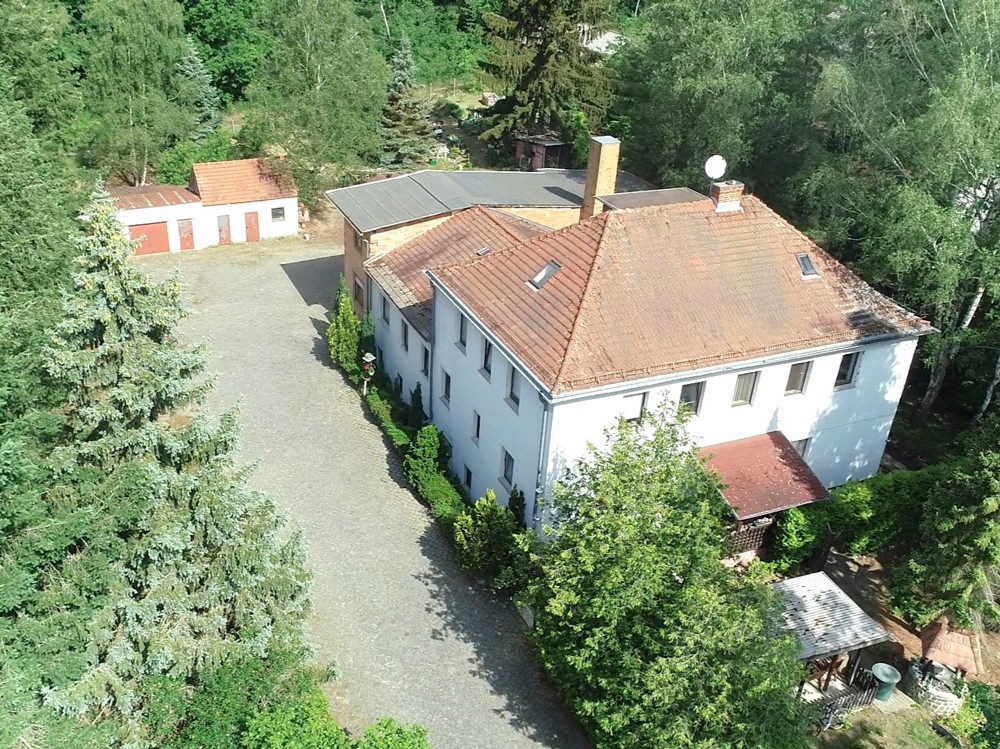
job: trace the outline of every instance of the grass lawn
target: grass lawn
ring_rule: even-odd
[[[952,749],[952,745],[934,732],[930,726],[931,716],[926,711],[916,708],[890,714],[884,714],[870,708],[852,717],[849,728],[825,731],[820,735],[818,745],[822,749]]]

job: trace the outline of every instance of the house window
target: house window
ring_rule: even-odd
[[[734,406],[751,404],[754,396],[759,372],[754,372],[742,374],[738,376],[734,393],[732,404]]]
[[[359,276],[356,273],[354,276],[354,299],[358,304],[362,303],[363,299],[364,286]]]
[[[401,375],[397,374],[394,381],[394,391],[397,398],[400,397],[403,391],[403,381]]]
[[[644,392],[638,394],[625,396],[623,418],[628,422],[636,424],[640,424],[645,413],[648,393]]]
[[[700,382],[688,383],[682,386],[679,401],[680,403],[685,405],[690,410],[692,414],[697,415],[699,411],[705,384],[705,380]]]
[[[503,448],[502,480],[505,486],[509,489],[513,487],[514,461],[513,457]]]
[[[381,370],[384,366],[383,348],[376,346],[376,364],[377,368]]]
[[[472,478],[472,473],[467,464],[464,468],[464,472],[463,485],[467,490],[471,490]]]
[[[480,437],[481,431],[481,416],[478,412],[474,411],[473,414],[473,433],[472,438],[474,442],[478,443]]]
[[[451,392],[451,376],[446,371],[442,369],[443,381],[443,392],[442,399],[446,405],[450,402]]]
[[[484,347],[482,367],[482,371],[488,380],[492,370],[493,344],[488,340],[484,339]]]
[[[795,363],[791,366],[786,384],[785,395],[803,393],[806,381],[810,368],[811,362]]]
[[[520,400],[520,376],[512,364],[510,371],[508,394],[508,402],[515,411],[518,409]]]
[[[860,352],[854,352],[852,353],[843,355],[840,362],[835,383],[835,387],[844,387],[852,385],[855,379]]]
[[[388,324],[390,322],[389,311],[389,304],[388,299],[383,293],[381,301],[381,315],[384,322]]]
[[[458,344],[463,351],[465,350],[467,344],[468,328],[468,320],[464,315],[460,315],[459,334]]]
[[[423,348],[422,361],[422,374],[426,376],[429,375],[430,351],[425,345]]]
[[[271,209],[271,218],[272,222],[283,222],[285,219],[285,211],[284,207],[276,207]]]
[[[403,351],[408,351],[409,335],[409,327],[406,322],[402,322],[401,343]]]
[[[792,441],[791,444],[801,458],[805,459],[810,441],[810,438]]]
[[[360,249],[362,242],[362,237],[361,233],[355,230],[354,235],[354,245],[355,249]]]

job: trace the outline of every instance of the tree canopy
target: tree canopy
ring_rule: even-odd
[[[529,578],[525,598],[535,615],[534,639],[548,671],[601,747],[755,747],[771,749],[809,746],[793,688],[799,676],[796,642],[775,636],[776,604],[766,586],[753,575],[739,575],[721,564],[727,550],[721,519],[725,510],[717,478],[707,474],[692,448],[684,425],[662,410],[641,430],[624,421],[609,432],[607,447],[594,448],[556,489],[552,512],[556,522],[547,543],[533,547],[537,573]]]

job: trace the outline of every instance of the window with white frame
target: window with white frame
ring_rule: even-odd
[[[789,371],[789,375],[786,384],[785,395],[803,393],[810,368],[812,362],[800,362],[792,365]]]
[[[624,396],[624,405],[622,417],[630,423],[639,424],[643,419],[646,409],[648,392],[644,392],[637,394]]]
[[[809,437],[801,440],[792,441],[790,445],[795,449],[799,456],[805,459],[810,441]]]
[[[451,393],[451,386],[452,380],[450,374],[442,368],[443,390],[442,399],[446,405],[450,403]]]
[[[283,222],[285,219],[285,207],[275,207],[271,209],[271,218],[272,222]]]
[[[684,384],[681,389],[679,403],[684,405],[696,416],[699,412],[705,384],[705,380],[696,382]]]
[[[383,293],[381,300],[381,315],[384,322],[388,324],[390,322],[389,311],[389,302],[387,296]]]
[[[474,442],[478,443],[480,438],[481,430],[481,415],[477,411],[473,411],[473,431],[472,438]]]
[[[472,480],[472,472],[466,464],[464,468],[463,486],[468,490],[471,490]]]
[[[857,372],[860,352],[854,352],[843,355],[839,364],[838,370],[835,382],[835,387],[846,387],[854,384]]]
[[[502,480],[507,488],[513,488],[514,468],[514,459],[506,449],[502,449],[503,462],[502,463]]]
[[[492,371],[493,345],[489,340],[484,338],[484,345],[482,367],[483,374],[489,379]]]
[[[409,325],[404,321],[400,324],[402,325],[401,334],[401,344],[403,351],[408,351],[409,339]]]
[[[360,277],[356,274],[354,274],[354,300],[360,304],[363,300],[364,286],[362,281]]]
[[[468,321],[466,317],[460,313],[458,346],[464,351],[467,345],[468,331]]]
[[[520,375],[512,364],[510,370],[508,393],[507,399],[512,408],[518,409],[520,401]]]
[[[752,404],[758,380],[759,371],[740,374],[737,379],[732,402],[732,406],[747,405]]]
[[[422,356],[422,374],[426,376],[429,375],[430,356],[430,352],[428,348],[424,345]]]

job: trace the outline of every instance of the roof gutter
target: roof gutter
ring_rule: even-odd
[[[862,339],[797,350],[746,360],[742,360],[696,369],[685,370],[639,379],[635,379],[552,395],[553,404],[561,404],[601,396],[642,391],[661,386],[702,379],[721,374],[808,359],[879,343],[912,340],[935,331],[931,329],[905,334],[887,333]]]

